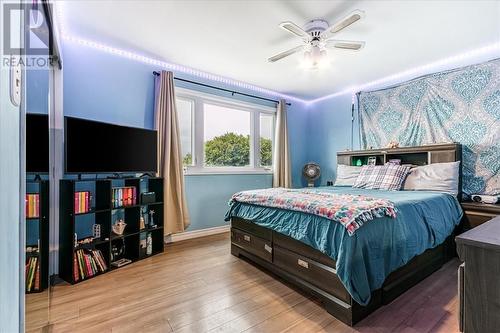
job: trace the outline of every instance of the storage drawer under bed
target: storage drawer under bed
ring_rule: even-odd
[[[273,230],[258,225],[252,222],[247,221],[241,218],[233,217],[231,220],[231,227],[251,234],[267,241],[271,242],[273,238]]]
[[[296,253],[275,245],[274,246],[274,264],[284,270],[304,280],[327,292],[341,300],[351,304],[351,298],[338,277],[334,268]]]
[[[233,244],[245,250],[250,253],[255,255],[269,262],[273,262],[273,253],[272,244],[271,240],[267,240],[256,236],[250,233],[233,227],[231,230],[231,240]]]

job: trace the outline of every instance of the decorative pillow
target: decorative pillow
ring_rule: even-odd
[[[408,166],[395,165],[391,164],[384,165],[368,166],[363,166],[359,175],[353,187],[360,188],[371,189],[394,190],[400,190],[405,179],[410,169]]]
[[[337,174],[334,186],[353,186],[357,178],[361,171],[361,167],[357,166],[351,166],[339,164],[337,167]]]
[[[435,191],[447,193],[458,196],[459,172],[460,161],[455,162],[443,163],[436,163],[423,166],[419,166],[411,169],[409,174],[405,181],[403,189],[408,190]]]

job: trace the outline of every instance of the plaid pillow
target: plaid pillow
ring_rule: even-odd
[[[387,165],[371,166],[363,166],[359,175],[354,183],[353,187],[357,188],[391,190],[400,190],[405,179],[409,172],[410,168],[409,166],[386,164]]]

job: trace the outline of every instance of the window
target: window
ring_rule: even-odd
[[[180,131],[181,148],[183,163],[184,167],[193,165],[193,134],[192,130],[193,126],[193,121],[194,101],[187,99],[177,98],[176,103],[178,114],[179,127]]]
[[[260,116],[260,166],[265,167],[272,167],[272,158],[274,134],[274,115],[267,114],[261,113]]]
[[[251,116],[250,112],[212,104],[204,103],[204,165],[211,167],[246,167],[250,166],[250,138]]]
[[[183,160],[187,174],[199,173],[270,172],[272,161],[275,109],[255,104],[245,103],[212,95],[177,88],[177,103]]]

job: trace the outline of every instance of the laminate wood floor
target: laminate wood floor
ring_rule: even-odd
[[[74,286],[63,284],[53,287],[50,304],[50,332],[271,332],[452,332],[458,332],[456,273],[459,263],[457,258],[388,305],[379,309],[353,328],[348,327],[327,313],[318,303],[249,263],[230,255],[229,233],[218,235],[167,245],[165,253],[155,256]],[[27,319],[36,322],[36,313],[27,313]]]

